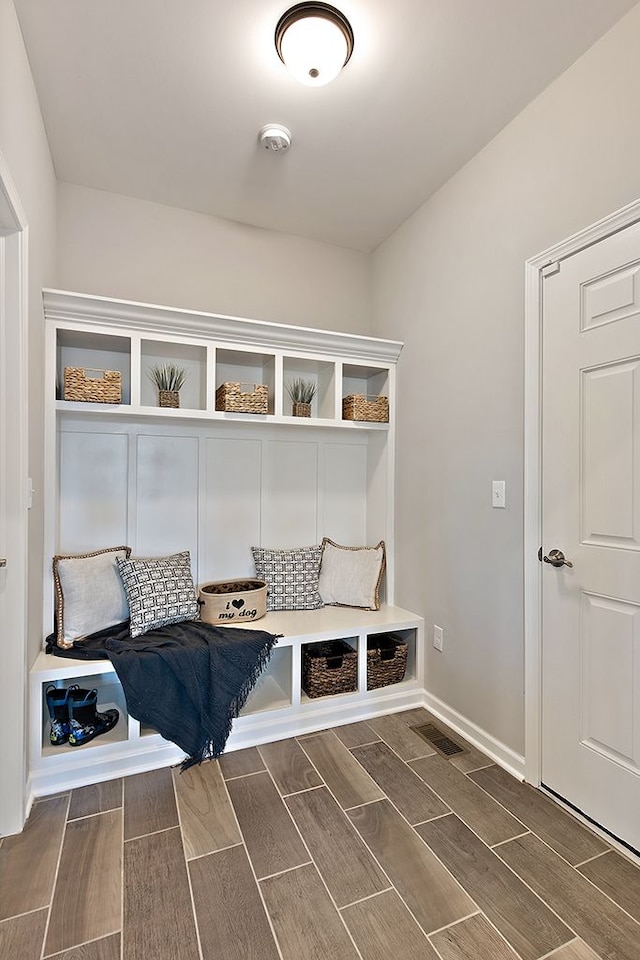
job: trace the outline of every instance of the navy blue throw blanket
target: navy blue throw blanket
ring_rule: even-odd
[[[165,739],[175,742],[188,756],[181,765],[183,770],[196,763],[222,755],[232,725],[269,658],[278,636],[260,630],[214,626],[197,621],[188,621],[153,630],[135,639],[130,636],[128,622],[87,637],[67,652],[48,642],[48,652],[78,658],[109,658],[123,687],[130,716],[156,729]]]

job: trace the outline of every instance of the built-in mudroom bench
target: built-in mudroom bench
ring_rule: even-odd
[[[283,548],[321,543],[324,536],[350,547],[386,543],[386,568],[379,610],[329,606],[320,609],[274,611],[243,626],[281,635],[228,740],[228,751],[419,705],[424,697],[424,638],[422,618],[394,605],[394,509],[395,375],[402,344],[392,341],[49,290],[44,292],[46,327],[46,476],[50,479],[45,504],[44,635],[51,633],[54,620],[53,555],[75,555],[127,543],[136,557],[163,556],[189,549],[195,583],[256,576],[250,547]],[[110,661],[60,658],[41,651],[32,667],[30,697],[30,781],[32,794],[40,795],[177,762],[184,754],[174,745],[128,715],[123,692]],[[50,746],[45,688],[73,684],[97,689],[100,708],[116,705],[121,717],[113,729],[82,747]],[[302,666],[306,646],[333,639],[344,640],[357,654],[357,684],[349,692],[311,697],[303,691]],[[381,635],[391,635],[406,646],[406,667],[402,680],[369,689],[367,648]],[[119,372],[120,402],[67,399],[71,370]],[[174,363],[186,373],[178,407],[161,407],[150,374],[155,366]],[[225,408],[225,390],[236,382],[246,392],[261,384],[261,413]],[[289,393],[296,378],[314,385],[309,416],[292,416]],[[375,406],[377,397],[388,401],[388,418],[353,419],[353,397]]]

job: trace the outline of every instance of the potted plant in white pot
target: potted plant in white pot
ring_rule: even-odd
[[[158,389],[158,406],[163,407],[180,408],[180,402],[179,392],[187,377],[186,369],[170,362],[154,365],[149,371],[148,376]]]
[[[292,415],[295,417],[311,417],[311,404],[317,392],[317,385],[314,381],[305,380],[302,378],[296,378],[287,384],[287,390],[290,396],[292,403]]]

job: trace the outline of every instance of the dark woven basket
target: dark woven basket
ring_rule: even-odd
[[[311,698],[357,691],[358,656],[357,651],[346,641],[339,639],[302,646],[302,689]]]
[[[408,644],[396,636],[391,634],[376,635],[367,639],[367,689],[369,690],[400,682],[404,679],[406,669],[408,648]]]

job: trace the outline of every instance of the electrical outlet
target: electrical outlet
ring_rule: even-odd
[[[435,649],[442,652],[443,650],[443,646],[444,632],[442,627],[434,625],[433,636],[433,645]]]

